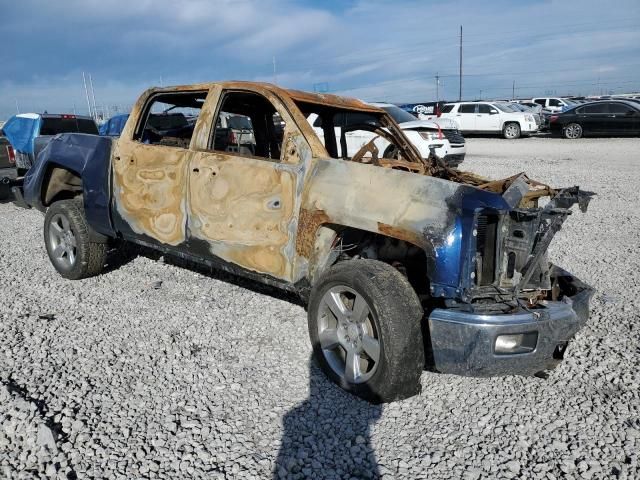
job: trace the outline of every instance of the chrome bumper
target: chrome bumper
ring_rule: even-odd
[[[587,321],[589,314],[589,301],[594,292],[592,288],[558,267],[553,267],[553,275],[561,277],[562,300],[542,302],[539,308],[507,314],[492,314],[486,315],[451,309],[436,309],[431,312],[428,321],[434,367],[438,372],[472,376],[530,375],[556,366],[562,359],[568,342]],[[537,340],[531,351],[511,354],[496,353],[496,340],[499,335],[537,334]]]

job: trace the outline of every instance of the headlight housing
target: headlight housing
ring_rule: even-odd
[[[424,139],[428,141],[440,141],[444,139],[444,137],[441,131],[437,131],[423,130],[424,131],[419,131],[419,135]]]
[[[526,122],[527,121],[533,122],[534,121],[534,117],[531,115],[530,116],[529,114],[525,115]]]

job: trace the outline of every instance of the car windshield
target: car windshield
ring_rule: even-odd
[[[414,121],[416,120],[416,117],[396,106],[389,105],[391,106],[387,106],[381,107],[398,123],[402,123]]]
[[[519,110],[515,108],[509,104],[505,103],[496,103],[493,105],[502,111],[508,113],[518,112]]]

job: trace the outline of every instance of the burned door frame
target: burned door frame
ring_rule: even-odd
[[[210,88],[200,85],[189,88],[181,87],[164,89],[160,91],[149,90],[141,97],[133,108],[131,116],[137,122],[128,122],[114,149],[112,160],[113,198],[113,219],[115,227],[123,236],[139,243],[158,244],[182,251],[186,238],[186,229],[187,173],[197,132],[202,129],[204,104],[198,119],[188,147],[152,144],[146,144],[135,138],[150,113],[151,107],[158,97],[169,94],[185,95],[199,93],[205,94],[205,105],[210,95]]]
[[[191,159],[188,173],[187,230],[187,242],[191,249],[197,249],[199,255],[213,261],[222,260],[287,283],[294,282],[295,246],[300,200],[306,166],[313,155],[311,147],[298,128],[297,123],[284,102],[272,93],[263,89],[231,86],[226,88],[216,87],[210,92],[205,108],[209,130],[205,138],[204,132],[199,132]],[[222,108],[225,96],[232,93],[245,93],[262,96],[286,122],[278,160],[235,152],[214,151],[216,120]]]

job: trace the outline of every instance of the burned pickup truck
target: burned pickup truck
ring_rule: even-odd
[[[585,211],[591,195],[575,187],[556,189],[529,179],[523,174],[495,182],[447,167],[436,157],[422,158],[386,111],[353,99],[288,90],[266,84],[230,82],[150,89],[139,98],[119,139],[77,134],[62,134],[49,143],[25,178],[23,189],[14,188],[18,201],[45,212],[44,230],[45,246],[54,268],[65,278],[79,279],[100,273],[110,244],[115,241],[131,241],[299,294],[307,302],[309,332],[316,361],[330,379],[348,391],[376,403],[412,396],[420,390],[419,378],[426,364],[438,372],[480,376],[536,373],[552,367],[562,358],[569,341],[587,320],[591,288],[547,260],[547,247],[576,202]],[[219,116],[238,115],[251,119],[253,150],[229,149],[216,133]],[[168,108],[197,118],[192,129],[181,129],[178,137],[149,134],[149,117]],[[349,158],[344,147],[346,128],[338,135],[333,125],[347,112],[360,114],[363,123],[349,127],[375,133],[374,138]],[[381,156],[373,141],[379,136],[396,146],[392,158]],[[322,141],[307,120],[312,114],[322,118]]]

